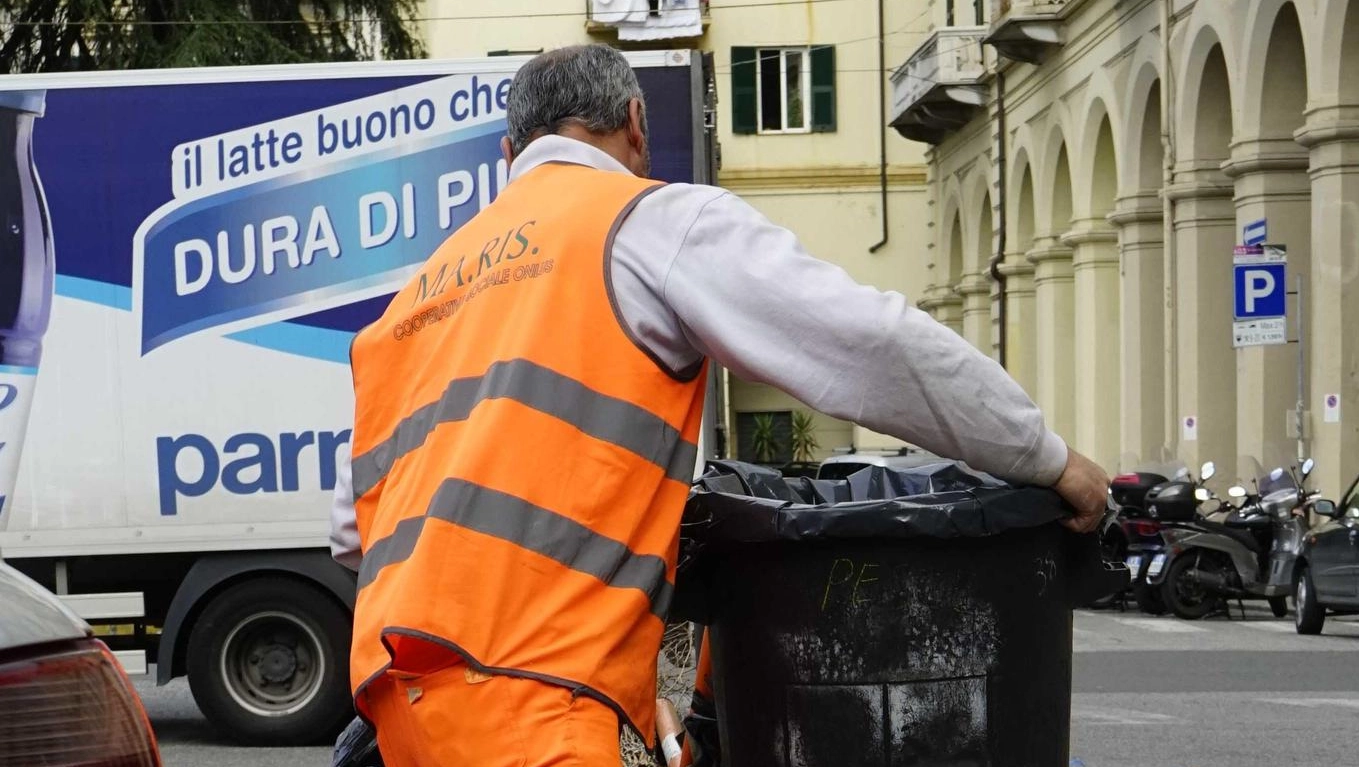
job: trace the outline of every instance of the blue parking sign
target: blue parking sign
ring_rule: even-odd
[[[1234,315],[1237,320],[1284,317],[1286,313],[1286,263],[1248,263],[1234,265],[1235,302]]]

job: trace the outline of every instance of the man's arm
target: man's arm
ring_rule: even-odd
[[[790,231],[775,224],[735,196],[702,187],[672,185],[644,199],[622,225],[615,240],[613,277],[618,293],[641,292],[642,296],[619,302],[635,334],[678,369],[684,366],[683,350],[708,355],[744,380],[773,385],[820,411],[902,439],[1012,481],[1055,486],[1074,504],[1073,495],[1088,499],[1103,473],[1066,446],[1046,425],[1039,409],[1003,368],[895,292],[884,292],[855,282],[843,269],[810,256]],[[658,304],[673,315],[665,318],[654,308]]]
[[[353,571],[358,571],[362,556],[360,538],[358,533],[352,486],[350,445],[345,445],[336,452],[336,484],[331,513],[330,544],[332,556],[338,563]]]

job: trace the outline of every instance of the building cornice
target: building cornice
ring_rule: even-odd
[[[1117,227],[1124,227],[1136,224],[1161,223],[1164,211],[1158,191],[1145,191],[1137,194],[1120,197],[1115,200],[1115,209],[1105,217],[1109,223]]]
[[[1234,193],[1234,183],[1220,183],[1192,180],[1175,183],[1165,188],[1165,194],[1174,202],[1185,200],[1204,199],[1230,199]]]
[[[832,166],[785,168],[733,168],[720,170],[717,184],[736,192],[772,190],[808,191],[853,188],[876,188],[882,183],[879,166],[867,165],[863,166]],[[888,188],[916,187],[927,188],[927,165],[908,164],[888,166]]]
[[[1081,245],[1097,243],[1116,243],[1118,238],[1117,231],[1103,218],[1104,217],[1074,221],[1073,229],[1061,235],[1060,240],[1065,245],[1073,247]]]
[[[1309,162],[1307,150],[1292,138],[1256,138],[1234,141],[1230,146],[1230,157],[1221,164],[1221,172],[1234,179],[1250,174],[1290,172],[1306,172]]]

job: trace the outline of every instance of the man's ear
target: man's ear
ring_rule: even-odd
[[[500,148],[507,165],[507,169],[513,164],[514,158],[511,140],[507,136],[501,138]]]
[[[640,154],[645,152],[646,140],[645,132],[643,128],[644,120],[644,106],[641,99],[634,97],[629,101],[628,112],[628,139],[633,148]]]

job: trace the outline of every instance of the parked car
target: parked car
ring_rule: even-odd
[[[904,448],[896,453],[851,453],[834,455],[823,461],[816,475],[816,479],[843,479],[869,466],[878,466],[896,469],[904,469],[944,462],[948,460],[927,451],[910,448]]]
[[[161,767],[158,746],[144,709],[123,668],[104,644],[93,636],[92,628],[36,583],[0,561],[0,713],[0,765],[79,765],[83,767]]]
[[[1339,614],[1359,612],[1359,478],[1356,478],[1342,496],[1341,504],[1319,499],[1313,502],[1310,510],[1325,521],[1306,534],[1294,579],[1295,625],[1299,634],[1320,634],[1328,611]]]

